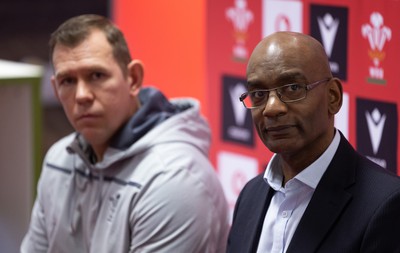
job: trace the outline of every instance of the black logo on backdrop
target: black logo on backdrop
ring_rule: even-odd
[[[347,56],[348,34],[348,9],[344,7],[337,7],[318,5],[311,5],[311,10],[310,27],[311,35],[322,43],[328,56],[331,69],[333,75],[345,81],[347,80]]]
[[[246,145],[246,146],[254,147],[254,130],[250,111],[245,108],[239,100],[240,95],[246,91],[245,87],[246,79],[225,75],[222,78],[223,85],[222,86],[222,99],[223,103],[222,110],[222,126],[223,140]]]
[[[381,166],[397,174],[397,131],[398,127],[397,110],[396,104],[363,99],[359,98],[356,100],[357,112],[357,150]]]

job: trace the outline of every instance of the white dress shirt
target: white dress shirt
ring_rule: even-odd
[[[339,145],[340,139],[340,135],[336,129],[335,135],[333,140],[325,152],[315,161],[293,178],[288,181],[284,188],[282,185],[283,175],[281,169],[277,165],[277,159],[275,153],[267,167],[264,175],[264,179],[276,192],[272,198],[264,220],[263,226],[258,246],[257,253],[281,253],[286,252],[298,224],[301,219],[322,176],[325,172],[332,159]]]

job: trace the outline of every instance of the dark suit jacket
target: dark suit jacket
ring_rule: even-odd
[[[338,253],[355,252],[370,252],[389,253],[400,252],[400,179],[359,154],[354,150],[345,138],[342,136],[337,152],[320,181],[304,214],[299,223],[288,248],[287,253],[334,252]],[[256,252],[265,215],[274,192],[263,179],[263,175],[259,175],[247,183],[241,192],[236,203],[231,231],[229,235],[227,253],[245,253]]]

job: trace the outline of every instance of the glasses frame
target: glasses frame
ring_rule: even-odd
[[[326,78],[324,79],[323,79],[307,85],[304,87],[306,91],[304,97],[298,99],[286,101],[282,101],[281,97],[282,97],[280,93],[277,90],[277,96],[281,102],[286,103],[290,103],[299,101],[305,99],[307,96],[307,91],[311,90],[316,87],[320,84],[327,82],[331,80],[331,78]],[[239,99],[242,103],[246,109],[254,109],[259,108],[266,105],[265,104],[269,98],[269,93],[267,100],[262,105],[251,107],[247,107],[244,101],[248,96],[250,92],[244,92],[239,98]],[[252,92],[257,92],[259,91],[268,92],[281,89],[282,88],[297,84],[300,85],[302,84],[298,83],[290,83],[292,84],[288,84],[274,88],[270,89],[259,89],[251,91]]]

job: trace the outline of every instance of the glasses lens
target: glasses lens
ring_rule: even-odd
[[[306,89],[304,85],[298,84],[289,84],[291,85],[286,85],[278,89],[278,93],[280,94],[280,98],[283,102],[287,102],[299,100],[305,97],[306,95]]]
[[[257,90],[248,92],[241,95],[240,99],[244,104],[246,108],[254,108],[259,107],[265,105],[269,97],[269,92],[272,90],[276,90],[279,98],[282,102],[292,102],[300,100],[306,97],[306,86],[301,84],[289,84],[274,89],[266,90]]]
[[[254,91],[248,92],[248,93],[244,101],[246,106],[246,107],[250,108],[253,107],[257,107],[261,106],[265,103],[268,98],[269,95],[267,94],[270,92],[266,91],[258,90],[259,91]]]
[[[246,93],[247,94],[243,94],[241,98],[241,100],[247,109],[248,108],[252,108],[253,106],[253,104],[248,94]]]

